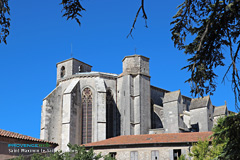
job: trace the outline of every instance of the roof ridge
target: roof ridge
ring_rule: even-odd
[[[116,137],[111,138],[104,140],[96,142],[85,144],[86,147],[102,146],[119,145],[143,144],[164,143],[162,144],[171,143],[179,143],[196,142],[200,139],[207,139],[212,140],[208,137],[214,132],[209,131],[211,132],[199,132],[179,133],[170,133],[156,134],[152,134],[132,135],[124,135]]]
[[[0,136],[11,138],[13,138],[25,140],[29,140],[39,142],[44,142],[52,144],[57,144],[57,143],[44,140],[29,136],[14,132],[5,130],[4,129],[0,129]]]

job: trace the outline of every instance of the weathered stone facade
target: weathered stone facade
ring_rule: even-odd
[[[194,99],[181,95],[180,90],[172,92],[152,86],[150,85],[149,62],[149,58],[138,55],[126,56],[123,60],[123,71],[121,75],[91,71],[91,66],[73,58],[57,63],[57,86],[43,101],[41,117],[41,131],[40,138],[46,140],[55,142],[59,144],[59,148],[66,152],[68,143],[77,144],[83,144],[102,140],[120,135],[156,134],[157,133],[177,133],[195,131],[210,131],[213,125],[214,108],[209,97]]]
[[[97,154],[100,153],[103,155],[105,155],[113,153],[117,153],[115,157],[118,160],[141,160],[156,160],[154,159],[161,160],[174,160],[173,157],[173,151],[176,150],[181,150],[181,154],[186,155],[186,158],[189,159],[191,158],[188,156],[189,150],[189,146],[174,146],[168,145],[170,146],[164,147],[160,146],[136,148],[129,148],[111,149],[96,149],[93,151]],[[131,158],[133,157],[131,153],[135,153],[134,152],[138,154],[135,155],[135,158]],[[154,151],[159,156],[153,156]]]
[[[212,134],[212,132],[189,132],[187,133],[171,133],[155,134],[133,135],[128,135],[115,137],[101,141],[85,144],[86,149],[94,148],[93,149],[95,153],[101,153],[104,155],[109,154],[114,157],[118,160],[177,160],[182,155],[186,157],[186,159],[193,159],[187,154],[191,151],[191,147],[200,140],[206,140],[211,141],[210,137]]]

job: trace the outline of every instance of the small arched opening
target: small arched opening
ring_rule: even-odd
[[[65,75],[65,67],[63,65],[61,68],[61,72],[60,75],[61,73],[61,77],[62,79]]]
[[[83,64],[82,66],[81,64],[78,68],[79,72],[83,72],[84,70]]]

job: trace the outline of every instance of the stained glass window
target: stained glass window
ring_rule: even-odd
[[[85,88],[82,93],[82,144],[90,143],[92,138],[92,93],[90,89],[91,88]]]

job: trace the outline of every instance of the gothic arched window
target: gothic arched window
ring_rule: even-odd
[[[92,93],[90,89],[91,88],[85,88],[82,93],[82,144],[90,143],[92,139]]]
[[[114,114],[113,110],[114,106],[113,96],[112,95],[111,90],[107,90],[106,95],[106,118],[107,122],[106,127],[106,138],[110,138],[114,136],[113,134],[114,126],[113,127],[114,122],[113,115],[114,117],[113,113]]]

